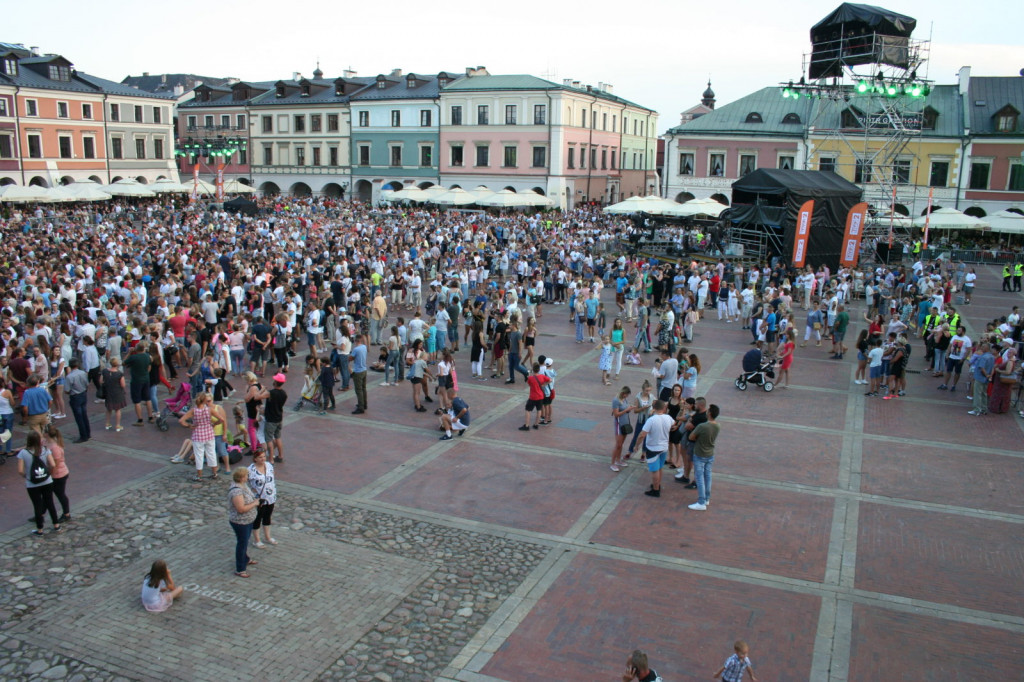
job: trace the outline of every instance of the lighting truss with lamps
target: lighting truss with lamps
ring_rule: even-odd
[[[212,165],[216,159],[215,180],[216,193],[215,197],[217,202],[224,202],[224,167],[227,160],[239,151],[245,151],[248,142],[243,138],[226,138],[221,135],[214,138],[201,139],[187,138],[175,152],[177,156],[187,158],[193,167],[193,190],[190,197],[190,202],[195,202],[198,198],[198,188],[201,159],[205,156],[207,165]]]

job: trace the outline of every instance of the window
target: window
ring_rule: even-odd
[[[305,132],[305,121],[306,123],[305,115],[294,115],[294,132],[298,133]]]
[[[546,106],[542,104],[534,106],[534,125],[546,125]]]
[[[451,125],[462,125],[463,121],[462,118],[462,106],[451,106]]]
[[[905,185],[910,183],[911,163],[909,160],[895,160],[893,167],[893,182],[896,184]]]
[[[272,145],[267,144],[263,146],[263,165],[273,165],[273,152]]]
[[[312,147],[312,166],[321,166],[321,147]]]
[[[54,65],[50,64],[48,71],[50,80],[63,81],[70,81],[70,68],[65,65]]]
[[[793,170],[795,165],[795,157],[786,155],[779,157],[778,165],[779,169],[786,170]]]
[[[517,167],[517,147],[513,146],[505,146],[504,148],[503,167],[508,168],[512,168]]]
[[[338,166],[339,154],[338,147],[329,147],[329,166]]]
[[[587,110],[581,110],[581,122],[580,127],[587,127]]]
[[[25,102],[26,116],[30,116],[33,117],[38,116],[38,109],[37,100],[27,99]]]
[[[134,106],[134,121],[140,123],[144,121],[143,110],[143,106]]]
[[[746,116],[745,123],[751,123],[758,124],[763,123],[762,115],[758,112],[751,112]]]
[[[189,130],[195,130],[197,126],[197,117],[194,115],[190,115],[186,117],[186,125]]]
[[[29,158],[43,158],[42,143],[42,139],[40,135],[36,134],[29,134],[27,138],[28,144]]]
[[[608,149],[602,149],[601,154],[601,169],[607,169],[607,161]]]
[[[950,165],[950,161],[932,161],[930,170],[929,183],[929,187],[947,187]]]
[[[532,152],[532,167],[537,168],[541,168],[546,166],[546,147],[533,147]]]
[[[725,165],[725,153],[713,153],[709,155],[709,176],[720,177],[724,177]]]
[[[114,159],[123,159],[123,142],[122,138],[118,137],[111,138],[111,157]]]
[[[230,115],[221,115],[220,123],[221,129],[226,129],[230,128]]]
[[[595,170],[597,166],[597,151],[598,151],[596,147],[591,147],[590,152],[590,167]]]
[[[369,127],[369,111],[358,111],[358,127]]]
[[[989,188],[989,176],[991,167],[990,162],[972,162],[970,170],[969,189],[976,190],[985,190]]]
[[[390,165],[398,167],[402,166],[402,145],[393,145],[389,147]]]
[[[606,113],[602,113],[602,130],[608,131],[608,114]]]
[[[517,105],[505,105],[505,125],[517,125]]]
[[[856,162],[854,178],[854,182],[859,184],[866,183],[870,183],[872,179],[872,169],[870,161],[858,158]]]
[[[144,138],[140,138],[135,140],[136,152],[136,159],[146,159],[146,142]]]
[[[378,89],[385,89],[386,87],[386,80],[381,79],[377,81],[377,85]]]
[[[57,102],[57,118],[69,118],[69,106],[67,102]]]
[[[0,116],[4,116],[4,117],[8,116],[7,100],[0,97]]]
[[[586,163],[586,147],[581,145],[579,152],[579,158],[578,156],[579,163],[579,167],[584,170],[587,166]]]
[[[95,139],[92,137],[83,137],[83,156],[88,159],[92,159],[96,158],[96,154]]]
[[[370,145],[365,144],[358,147],[358,164],[361,166],[370,166]]]
[[[802,122],[799,115],[791,112],[785,115],[782,120],[782,124],[799,124]]]
[[[162,115],[161,108],[154,106],[153,109],[153,123],[161,123]]]
[[[4,73],[8,75],[15,76],[18,74],[18,63],[17,58],[12,56],[4,59],[2,64]]]
[[[273,133],[273,120],[272,116],[268,115],[263,115],[261,118],[261,125],[263,133]]]
[[[450,152],[450,165],[454,167],[462,167],[464,164],[464,150],[462,145],[452,145]]]
[[[432,124],[432,111],[428,109],[429,110],[420,110],[420,127],[430,127]]]
[[[1014,132],[1016,130],[1019,112],[1013,107],[1008,105],[995,114],[997,132],[1004,133]]]
[[[1024,164],[1018,162],[1010,164],[1009,179],[1007,189],[1009,191],[1024,191]]]
[[[164,159],[164,140],[161,138],[155,138],[154,141],[154,159]]]
[[[756,156],[749,154],[740,154],[740,177],[744,176],[756,170]]]
[[[612,117],[612,132],[616,132],[616,130],[617,116],[613,114]]]
[[[489,166],[489,146],[485,145],[478,145],[476,148],[476,161],[475,165],[478,167],[484,167]]]
[[[73,157],[72,142],[71,136],[58,136],[59,157],[65,159],[69,159]]]
[[[569,147],[567,153],[567,168],[571,169],[575,169],[575,150],[573,147]]]
[[[392,110],[390,113],[391,127],[401,127],[401,111],[397,110]]]
[[[611,150],[610,166],[612,170],[616,170],[616,163],[617,151],[614,149]],[[614,121],[614,115],[613,117],[613,123]]]
[[[86,120],[92,120],[93,116],[92,104],[82,104],[82,118]]]
[[[432,166],[432,147],[428,145],[420,146],[420,166],[424,167],[428,167]]]
[[[597,125],[597,112],[592,110],[591,113],[591,127],[595,129],[596,129]]]
[[[237,130],[244,130],[246,127],[246,119],[244,114],[237,114],[236,117],[236,124],[235,126]]]
[[[927,130],[934,130],[936,127],[938,115],[938,111],[929,106],[924,109],[922,116],[922,129]]]
[[[836,157],[820,157],[818,164],[818,170],[821,171],[836,172]]]
[[[638,133],[638,120],[634,118],[633,123],[633,134],[635,137]]]
[[[305,166],[305,146],[295,146],[295,162],[297,166]]]
[[[694,153],[679,153],[679,174],[689,176],[694,174]]]
[[[238,164],[243,165],[247,165],[248,161],[247,156],[247,150],[243,148],[239,150],[238,155]]]
[[[337,132],[339,129],[339,118],[337,114],[328,114],[327,121],[327,128],[328,132]]]
[[[204,127],[209,130],[214,129],[214,117],[211,115],[205,115],[204,118]]]
[[[310,117],[310,128],[311,132],[321,132],[322,128],[322,115],[318,114],[311,114]]]
[[[12,136],[6,135],[0,135],[0,158],[13,158],[13,151]]]
[[[477,108],[477,125],[489,125],[489,107],[486,105],[479,105]]]

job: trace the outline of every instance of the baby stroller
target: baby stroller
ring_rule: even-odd
[[[772,357],[764,360],[759,349],[751,349],[743,357],[743,373],[734,382],[736,387],[743,392],[747,389],[748,383],[761,386],[765,392],[771,392],[775,386],[773,380],[775,376],[775,361]]]
[[[164,425],[166,425],[168,416],[173,415],[176,419],[189,410],[191,406],[191,384],[184,382],[178,386],[177,392],[171,397],[164,401],[165,407],[158,416],[158,420],[162,420]],[[166,431],[166,427],[160,426],[161,431]]]
[[[321,402],[321,395],[322,391],[321,384],[318,378],[314,379],[307,377],[299,399],[294,407],[294,411],[300,411],[306,402],[308,402],[315,407],[319,406]]]

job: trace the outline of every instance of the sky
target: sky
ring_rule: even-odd
[[[128,75],[179,73],[258,80],[289,78],[296,71],[310,77],[318,62],[326,77],[339,76],[347,67],[366,77],[400,68],[406,73],[464,72],[466,67],[485,66],[491,74],[527,73],[559,82],[568,77],[586,84],[611,83],[615,94],[658,111],[660,132],[678,124],[680,112],[698,103],[709,77],[720,106],[755,90],[801,77],[802,56],[810,50],[809,29],[841,3],[801,0],[787,2],[656,0],[570,2],[519,0],[506,11],[490,10],[490,4],[460,0],[366,2],[307,0],[292,5],[269,0],[178,1],[171,3],[134,3],[106,0],[49,0],[45,12],[60,21],[41,20],[39,8],[29,3],[6,3],[0,41],[19,43],[66,56],[81,71],[119,82]],[[914,38],[932,40],[927,77],[939,83],[954,83],[960,66],[971,65],[973,75],[1017,76],[1024,67],[1024,44],[1019,35],[1024,22],[1024,3],[1007,1],[972,4],[951,0],[901,0],[880,5],[918,20]]]

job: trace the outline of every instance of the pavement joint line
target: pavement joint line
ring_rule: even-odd
[[[837,600],[835,596],[822,596],[811,664],[810,680],[830,680],[830,672],[832,668],[834,637],[835,639]]]
[[[580,516],[570,529],[565,533],[566,537],[581,541],[588,541],[593,535],[616,510],[620,501],[624,499],[635,484],[636,474],[643,469],[637,467],[628,467],[626,472],[620,472],[605,488]]]
[[[832,646],[830,658],[830,665],[827,676],[819,679],[827,679],[831,682],[847,682],[853,635],[853,601],[841,597],[835,600],[834,615],[834,635],[831,641]]]

